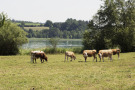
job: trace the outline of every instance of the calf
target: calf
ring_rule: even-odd
[[[92,57],[93,56],[94,57],[93,62],[96,58],[96,62],[97,62],[97,58],[96,55],[97,51],[95,50],[84,50],[83,53],[84,59],[85,57],[85,63],[87,59],[87,57]]]
[[[101,57],[103,60],[104,63],[104,57],[109,57],[111,62],[112,58],[113,51],[111,49],[109,50],[100,50],[98,54],[101,62]]]
[[[75,52],[67,51],[65,53],[65,62],[66,60],[66,56],[68,61],[68,57],[71,57],[71,62],[73,57],[74,61],[76,58],[75,54],[73,53]]]
[[[31,51],[31,62],[32,60],[34,64],[34,59],[36,63],[36,59],[40,58],[42,64],[44,61],[44,60],[48,61],[48,59],[46,55],[43,51]],[[42,59],[43,59],[43,60],[42,61]]]

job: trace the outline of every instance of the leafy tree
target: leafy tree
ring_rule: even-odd
[[[52,46],[54,50],[55,52],[56,50],[56,48],[60,39],[58,38],[50,38],[49,41]]]
[[[53,27],[53,25],[52,21],[48,20],[47,20],[45,24],[44,25],[44,26],[52,28],[50,27]]]
[[[0,55],[13,55],[18,53],[19,51],[19,46],[27,42],[26,33],[19,27],[15,24],[10,22],[9,20],[6,20],[3,26],[1,27],[0,28],[0,52],[1,50]]]
[[[88,39],[85,36],[87,33],[90,38],[89,39],[93,48],[103,49],[112,48],[117,46],[121,48],[122,51],[132,51],[133,49],[135,39],[135,1],[133,0],[123,1],[125,0],[104,0],[104,4],[93,18],[89,23],[88,25],[91,30],[92,28],[92,31],[90,33],[86,32],[84,35],[84,39]],[[102,47],[100,47],[98,48],[97,46],[101,46],[101,42],[103,44]],[[84,40],[84,42],[86,41],[88,40]],[[85,44],[84,45],[85,47]]]
[[[2,12],[0,15],[0,27],[2,27],[5,21],[5,17],[6,18],[4,14]]]

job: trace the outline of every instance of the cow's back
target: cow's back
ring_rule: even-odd
[[[111,50],[101,50],[100,49],[99,54],[102,54],[102,56],[107,57],[108,57],[108,56],[113,54],[113,51]]]
[[[68,56],[74,55],[74,53],[70,51],[66,51],[65,55],[66,54]]]
[[[88,57],[91,57],[96,54],[96,50],[84,50],[83,53],[84,54],[82,55],[87,54]]]

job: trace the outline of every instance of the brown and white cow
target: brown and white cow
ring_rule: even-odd
[[[118,55],[118,59],[119,59],[120,51],[120,49],[110,49],[113,51],[113,55],[117,55],[116,54]]]
[[[84,59],[85,57],[85,61],[86,63],[87,57],[92,57],[93,56],[94,57],[93,62],[96,58],[96,62],[97,62],[97,57],[96,57],[97,51],[95,50],[84,50],[83,53]]]
[[[110,58],[110,62],[112,60],[112,56],[113,52],[110,48],[109,50],[100,50],[98,54],[101,62],[101,58],[103,61],[104,63],[104,57],[106,57]]]
[[[36,59],[40,58],[42,64],[44,61],[44,60],[48,61],[48,59],[46,55],[43,51],[31,51],[31,60],[34,64],[34,59],[36,64]]]
[[[68,57],[71,57],[71,62],[73,57],[74,61],[76,58],[75,54],[73,53],[75,52],[67,51],[65,53],[65,62],[66,60],[66,56],[68,61]]]

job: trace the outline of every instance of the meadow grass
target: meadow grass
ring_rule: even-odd
[[[35,23],[27,22],[29,23],[25,22],[25,25],[32,25],[39,26],[41,24],[39,23]],[[21,25],[21,23],[15,22],[17,25]]]
[[[0,56],[0,90],[32,90],[33,88],[36,90],[42,90],[46,89],[47,90],[49,89],[54,90],[52,89],[61,90],[135,90],[135,52],[132,52],[128,53],[122,53],[121,52],[119,61],[117,58],[119,58],[117,56],[113,56],[113,62],[111,62],[106,58],[105,57],[105,62],[99,62],[99,58],[98,57],[98,62],[93,62],[93,58],[88,58],[86,63],[85,61],[82,55],[83,54],[76,54],[77,59],[71,62],[69,57],[69,61],[64,62],[65,58],[64,54],[47,54],[48,58],[48,62],[41,63],[39,59],[37,59],[37,63],[34,63],[34,64],[30,62],[30,56],[28,55],[7,56]]]
[[[24,27],[25,30],[27,30],[31,29],[35,31],[38,30],[45,30],[43,29],[49,30],[49,27]]]

